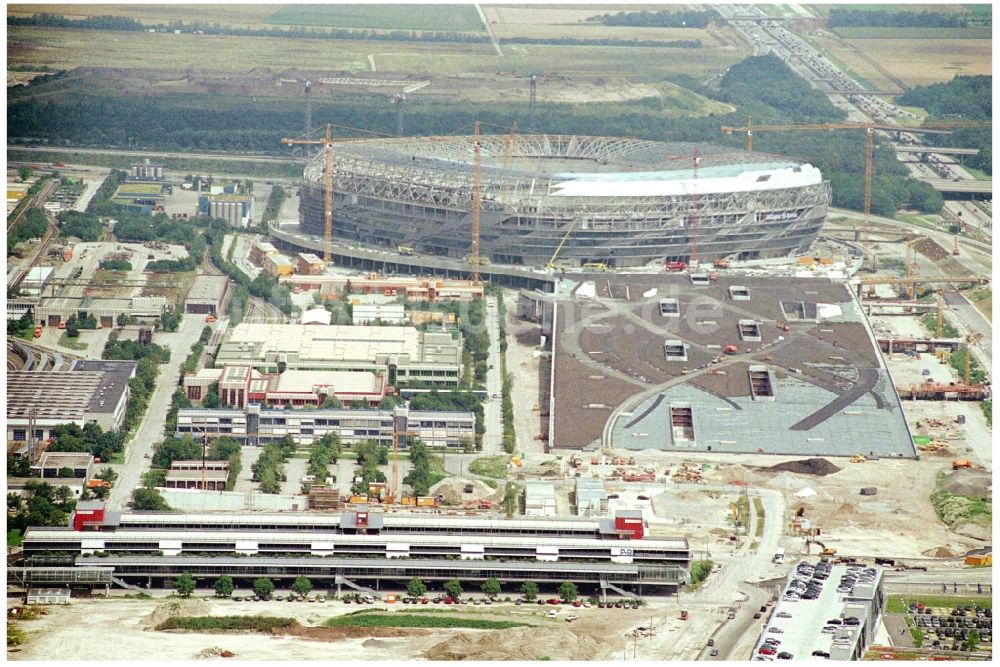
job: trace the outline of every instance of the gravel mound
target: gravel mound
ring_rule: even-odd
[[[144,629],[152,629],[170,618],[177,616],[210,616],[210,606],[200,599],[178,599],[166,602],[157,606],[145,619]]]
[[[231,651],[217,647],[210,647],[202,650],[194,655],[194,659],[202,659],[229,658],[236,657],[237,654]]]
[[[479,633],[456,634],[433,646],[424,653],[423,658],[429,660],[473,660],[477,661],[512,660],[533,661],[545,656],[553,660],[589,660],[598,654],[602,646],[593,637],[579,635],[566,628],[546,628],[541,637],[538,628],[523,627]]]
[[[959,469],[946,475],[939,489],[951,494],[986,499],[991,497],[992,478],[989,472],[964,469]]]
[[[822,476],[833,474],[840,471],[841,469],[826,459],[820,458],[812,458],[796,461],[791,461],[775,465],[764,469],[765,471],[780,472],[788,472],[807,475]]]

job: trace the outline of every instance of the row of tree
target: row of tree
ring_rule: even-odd
[[[841,27],[925,27],[948,28],[964,28],[969,26],[969,20],[960,12],[904,11],[875,11],[860,9],[830,8],[828,14],[827,25],[832,28]]]
[[[189,597],[196,589],[196,580],[190,573],[185,571],[174,582],[174,586],[180,596]],[[223,597],[231,597],[236,588],[233,579],[230,575],[221,575],[213,585],[216,595]],[[254,594],[268,600],[275,590],[274,582],[269,578],[257,578],[253,583]],[[565,603],[571,603],[579,597],[578,587],[572,582],[563,582],[558,589],[559,598]],[[407,582],[406,590],[409,597],[423,597],[428,591],[428,587],[420,578],[414,577]],[[496,597],[502,593],[501,581],[490,577],[481,584],[480,589],[485,596]],[[291,588],[294,593],[304,596],[313,590],[313,583],[306,576],[299,576],[294,581]],[[453,600],[459,600],[465,591],[458,579],[452,579],[443,584],[442,588]],[[538,597],[539,586],[534,581],[526,581],[521,584],[519,591],[526,601],[533,601]]]
[[[8,16],[7,26],[29,26],[92,30],[173,32],[177,30],[188,33],[250,37],[268,37],[284,39],[317,39],[377,41],[468,43],[487,43],[490,38],[480,33],[433,31],[398,30],[386,32],[370,30],[359,30],[297,26],[280,27],[237,27],[210,22],[193,22],[173,21],[157,24],[144,24],[130,18],[117,16],[104,16],[73,19],[58,14],[43,13],[30,16]]]

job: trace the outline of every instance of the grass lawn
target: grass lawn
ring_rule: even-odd
[[[464,617],[414,615],[401,613],[368,613],[364,614],[340,616],[329,619],[323,624],[328,627],[400,627],[423,628],[459,628],[482,629],[507,629],[515,627],[532,627],[531,624],[511,621],[495,621]]]
[[[124,451],[121,452],[116,452],[111,456],[110,460],[104,461],[101,463],[112,464],[125,464],[125,455]]]
[[[766,518],[765,512],[761,498],[753,498],[756,516],[757,514],[756,537],[762,537]]]
[[[919,215],[910,213],[897,212],[893,219],[895,219],[912,224],[934,230],[940,230],[940,226],[931,222],[925,218]]]
[[[932,595],[917,595],[908,596],[887,596],[885,613],[905,613],[909,603],[920,603],[933,608],[943,607],[951,608],[957,605],[977,605],[982,608],[992,608],[992,599],[987,597],[952,596]]]
[[[81,342],[77,339],[70,338],[67,333],[64,332],[58,341],[58,345],[71,349],[80,351],[81,350],[86,350],[90,344]]]
[[[7,531],[7,547],[13,547],[20,546],[22,541],[23,537],[22,533],[20,529],[11,529]]]
[[[992,176],[979,169],[963,165],[963,168],[971,174],[978,180],[991,180]]]
[[[988,320],[992,321],[992,293],[990,289],[986,288],[979,288],[966,292],[965,295],[973,302],[976,307]]]
[[[267,24],[301,25],[344,28],[482,32],[484,27],[476,9],[470,5],[426,5],[359,4],[355,5],[284,5],[268,17]]]
[[[505,479],[509,457],[505,455],[500,456],[482,457],[471,462],[468,469],[471,473],[496,479]]]
[[[444,470],[444,459],[442,455],[430,454],[428,458],[429,458],[430,467],[429,472],[429,485],[432,486],[450,475]]]

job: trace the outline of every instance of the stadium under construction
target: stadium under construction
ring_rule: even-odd
[[[401,245],[420,254],[461,261],[470,255],[474,185],[479,182],[481,256],[495,264],[543,267],[558,254],[558,264],[572,268],[595,262],[614,268],[642,266],[658,260],[762,259],[804,253],[816,238],[830,204],[830,187],[816,167],[777,156],[743,152],[720,146],[654,142],[629,138],[539,135],[483,135],[478,138],[460,136],[365,140],[338,143],[334,153],[333,239],[397,250]],[[300,196],[300,234],[322,238],[324,231],[324,157],[321,152],[305,169]]]

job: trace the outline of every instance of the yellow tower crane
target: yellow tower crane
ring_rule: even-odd
[[[472,229],[471,250],[469,258],[470,270],[470,280],[476,283],[480,282],[479,268],[480,264],[480,225],[481,203],[481,155],[480,132],[480,123],[476,120],[474,134],[473,191],[471,201],[471,225]]]
[[[332,239],[333,233],[333,192],[334,186],[333,167],[333,149],[332,124],[326,124],[324,138],[320,140],[297,138],[299,139],[282,138],[281,143],[287,145],[324,145],[325,158],[324,163],[324,249],[325,259],[328,263],[333,261]]]

